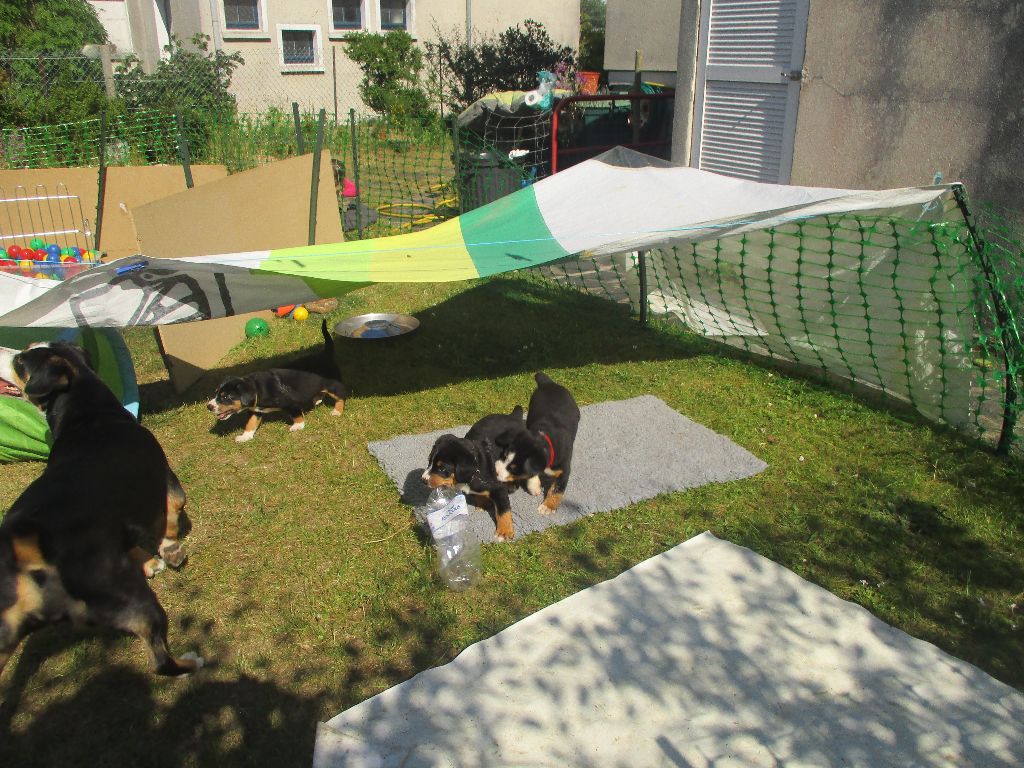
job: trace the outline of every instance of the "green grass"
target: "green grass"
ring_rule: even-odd
[[[133,638],[54,627],[29,637],[0,679],[0,765],[310,765],[316,723],[454,655],[536,610],[619,573],[705,530],[761,553],[919,638],[925,639],[1023,689],[1024,533],[1020,503],[1024,495],[1022,467],[943,431],[724,353],[710,342],[664,328],[643,328],[616,305],[525,276],[448,285],[374,285],[344,297],[330,321],[365,311],[414,312],[423,324],[416,334],[390,342],[343,342],[340,358],[354,394],[342,420],[315,410],[303,432],[290,435],[282,423],[267,422],[254,441],[240,446],[214,424],[203,404],[224,372],[266,367],[320,341],[317,322],[274,321],[270,337],[244,341],[216,371],[182,397],[173,395],[149,329],[127,333],[140,376],[145,423],[160,439],[189,494],[191,560],[183,572],[162,574],[152,583],[171,617],[173,649],[199,651],[212,665],[186,681],[151,677],[141,643]],[[458,424],[529,400],[533,372],[541,368],[572,389],[582,405],[651,393],[690,418],[728,437],[769,463],[767,470],[750,479],[673,494],[483,549],[484,581],[466,594],[447,591],[433,575],[434,556],[388,478],[367,451],[366,442]],[[6,508],[41,467],[31,464],[0,466],[0,505]]]

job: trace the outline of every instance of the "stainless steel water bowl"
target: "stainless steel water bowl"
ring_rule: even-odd
[[[384,339],[397,337],[412,332],[419,326],[419,322],[416,318],[407,315],[391,313],[368,313],[347,318],[336,324],[334,328],[336,335],[346,338],[362,340]]]

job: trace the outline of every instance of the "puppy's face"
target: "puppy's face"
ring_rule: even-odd
[[[255,386],[248,380],[236,377],[232,377],[224,381],[218,388],[214,396],[207,404],[207,408],[220,420],[225,420],[245,409],[253,407],[256,403],[256,395]]]
[[[497,442],[501,449],[501,457],[494,463],[497,480],[508,483],[514,483],[540,475],[547,466],[548,457],[545,452],[543,439],[523,429],[512,433],[507,433],[499,437]]]
[[[5,380],[5,390],[12,394],[19,394],[41,408],[54,396],[70,389],[74,381],[90,368],[88,357],[81,348],[62,342],[50,344],[36,344],[21,352],[13,355],[4,355],[0,362],[0,378]]]
[[[436,440],[429,457],[427,466],[420,479],[430,488],[453,486],[458,483],[467,483],[479,469],[475,457],[466,440],[447,433]]]

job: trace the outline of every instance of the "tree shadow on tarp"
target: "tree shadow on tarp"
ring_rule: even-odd
[[[496,278],[479,284],[417,314],[420,328],[403,337],[370,340],[336,339],[336,355],[346,381],[355,396],[393,395],[432,389],[471,380],[500,378],[544,369],[684,358],[713,349],[710,343],[697,338],[686,340],[652,332],[630,317],[628,309],[610,301],[542,281],[517,278]],[[144,413],[207,400],[223,378],[287,365],[290,360],[316,350],[311,347],[287,354],[210,371],[182,395],[175,395],[167,380],[139,386]],[[327,319],[331,327],[343,318],[333,316]]]

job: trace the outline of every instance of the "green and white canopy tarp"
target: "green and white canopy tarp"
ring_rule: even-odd
[[[0,327],[47,328],[153,325],[208,319],[340,295],[368,283],[460,281],[548,264],[572,257],[597,260],[630,251],[648,251],[659,294],[672,296],[680,315],[697,332],[740,340],[746,349],[825,369],[900,397],[926,416],[958,426],[970,417],[972,309],[979,269],[964,243],[965,220],[952,184],[875,191],[775,185],[736,179],[667,163],[620,147],[430,229],[379,239],[178,259],[150,259],[143,255],[98,266],[62,283],[0,273]]]

